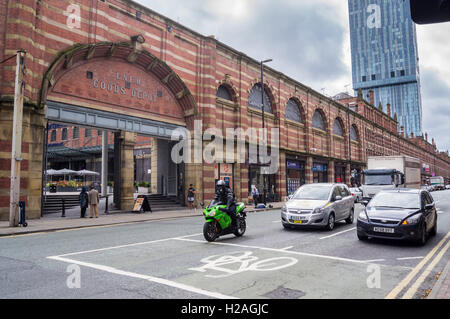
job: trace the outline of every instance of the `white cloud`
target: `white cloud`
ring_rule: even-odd
[[[350,41],[349,33],[348,0],[230,0],[226,1],[216,0],[136,0],[136,1],[189,28],[205,35],[215,35],[218,40],[240,51],[257,60],[272,58],[271,67],[320,92],[325,88],[324,93],[331,96],[346,89],[352,93]],[[450,23],[431,25],[417,26],[417,32],[421,73],[429,75],[422,79],[423,127],[430,137],[434,136],[440,149],[450,149],[450,140],[445,137],[449,131],[444,123],[433,121],[433,110],[439,109],[444,114],[450,114],[450,73],[448,35],[450,31]],[[441,90],[432,90],[436,86],[432,84],[441,81],[447,85],[440,86]]]

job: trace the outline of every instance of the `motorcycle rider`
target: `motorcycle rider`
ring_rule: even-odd
[[[226,210],[222,210],[224,211],[231,217],[233,225],[234,223],[235,225],[236,217],[236,209],[235,196],[233,191],[226,184],[223,180],[219,180],[216,184],[216,187],[214,200],[217,201],[221,202],[225,205],[226,204],[227,205]]]

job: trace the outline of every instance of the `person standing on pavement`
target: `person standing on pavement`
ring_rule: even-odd
[[[257,186],[253,186],[251,193],[253,200],[255,209],[257,207],[258,201],[259,192],[257,188],[255,187]]]
[[[196,191],[193,185],[194,184],[190,184],[190,186],[188,190],[188,201],[189,209],[193,209],[194,208],[193,206],[194,204]]]
[[[85,218],[86,209],[87,209],[89,201],[89,197],[87,192],[86,187],[82,187],[82,188],[81,192],[79,196],[79,200],[81,211],[80,218]]]
[[[95,213],[95,218],[98,218],[98,208],[99,200],[100,200],[98,191],[95,188],[93,184],[91,185],[91,189],[88,194],[90,209],[90,218],[93,218],[94,216],[94,211]]]

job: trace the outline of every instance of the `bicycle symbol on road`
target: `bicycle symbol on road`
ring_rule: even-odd
[[[297,259],[290,257],[277,257],[265,259],[257,261],[259,258],[252,255],[254,253],[250,251],[236,252],[228,253],[225,255],[216,255],[204,258],[200,261],[206,265],[188,269],[200,272],[205,272],[209,270],[217,271],[225,274],[215,275],[205,275],[205,277],[216,278],[222,278],[248,271],[273,271],[292,266],[298,262]]]

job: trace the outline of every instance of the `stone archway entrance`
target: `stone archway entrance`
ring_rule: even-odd
[[[166,63],[139,47],[143,39],[136,36],[131,43],[103,43],[88,45],[77,45],[63,52],[51,66],[44,77],[40,103],[40,107],[44,108],[47,120],[56,122],[114,131],[114,156],[118,175],[114,179],[114,192],[116,205],[123,210],[131,210],[134,201],[133,194],[135,189],[134,150],[137,134],[153,137],[152,150],[158,150],[154,155],[158,161],[165,161],[168,168],[163,167],[159,164],[152,166],[152,189],[157,192],[161,190],[169,195],[180,196],[176,191],[180,189],[178,184],[179,179],[176,172],[171,171],[170,159],[160,157],[162,153],[161,149],[163,145],[169,146],[168,141],[173,130],[179,127],[188,127],[197,112],[193,96],[180,78]],[[160,174],[164,170],[172,174]],[[161,176],[164,178],[153,178],[153,176]]]

